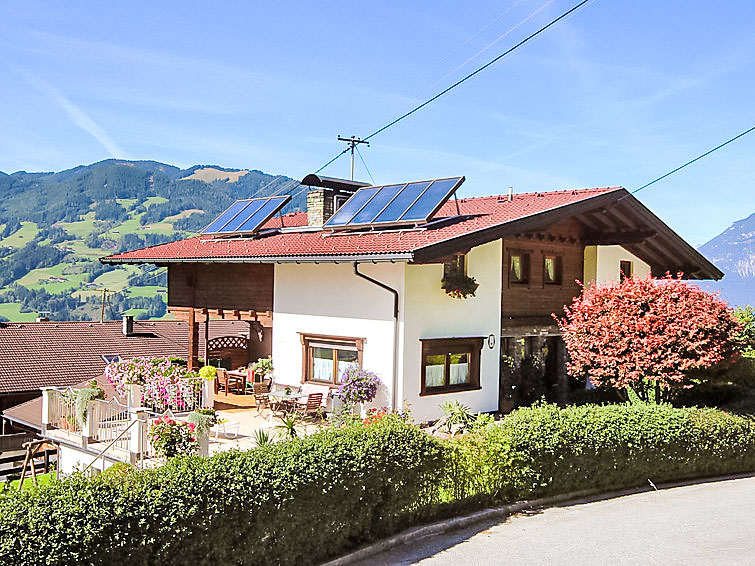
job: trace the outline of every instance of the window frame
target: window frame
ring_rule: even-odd
[[[305,333],[299,332],[302,345],[302,369],[301,384],[308,383],[322,385],[327,385],[333,388],[337,388],[341,385],[338,383],[337,358],[336,352],[339,345],[344,345],[355,348],[357,352],[357,362],[360,368],[363,366],[363,350],[365,338]],[[332,381],[319,380],[311,377],[314,373],[314,358],[312,354],[313,343],[320,345],[331,345],[334,350],[333,364],[334,362],[334,372]]]
[[[531,280],[531,271],[530,267],[531,259],[530,260],[531,254],[529,251],[513,249],[508,251],[508,280],[509,286],[529,285]],[[519,255],[522,266],[522,277],[517,279],[513,277],[513,258]]]
[[[480,390],[480,365],[481,353],[485,339],[481,337],[466,337],[464,338],[436,338],[420,339],[422,347],[421,352],[420,396],[426,396],[466,391]],[[469,372],[470,378],[469,383],[455,384],[450,384],[450,362],[449,355],[455,353],[469,353]],[[445,355],[445,381],[443,386],[426,387],[426,378],[427,355]]]
[[[561,255],[554,253],[545,252],[543,255],[543,286],[557,286],[562,285],[563,277],[563,269],[562,267],[563,263]],[[546,264],[548,258],[553,259],[555,264],[555,277],[552,281],[546,278],[547,273]]]
[[[622,282],[627,279],[631,279],[633,277],[634,267],[634,262],[630,260],[619,260],[619,281]],[[629,274],[624,269],[624,267],[627,263],[629,266]]]
[[[449,257],[443,262],[443,278],[458,276],[467,276],[467,254],[459,253]]]

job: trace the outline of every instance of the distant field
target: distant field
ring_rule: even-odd
[[[0,316],[5,317],[14,322],[32,322],[36,319],[37,313],[20,313],[20,303],[0,303]]]
[[[155,204],[162,204],[168,202],[168,199],[163,197],[155,196],[151,196],[153,197],[148,197],[144,202],[145,207],[148,208],[152,205]]]
[[[6,238],[0,240],[0,247],[10,246],[16,248],[21,248],[34,239],[38,232],[37,224],[33,222],[21,222],[22,227]]]
[[[212,167],[205,167],[196,170],[190,175],[179,180],[185,180],[194,179],[203,181],[209,183],[218,180],[226,180],[229,182],[237,182],[240,178],[249,173],[249,170],[231,171],[226,171]]]
[[[102,274],[93,281],[99,288],[106,287],[110,289],[117,290],[123,289],[127,284],[129,276],[140,272],[139,266],[125,265],[124,266],[120,266],[116,269]]]
[[[159,294],[165,302],[167,299],[166,297],[167,293],[157,293],[158,289],[166,290],[166,287],[154,286],[142,286],[138,287],[133,287],[129,288],[128,293],[129,297],[153,297]]]
[[[94,230],[95,214],[94,212],[90,212],[82,216],[82,220],[75,222],[62,222],[57,224],[69,234],[78,238],[82,239]]]

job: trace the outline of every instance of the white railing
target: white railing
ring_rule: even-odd
[[[128,406],[120,403],[114,398],[108,401],[98,400],[92,401],[90,405],[89,418],[93,419],[93,440],[100,442],[110,442],[115,440],[114,447],[127,451],[129,450],[130,432],[122,434],[128,427],[130,419]]]
[[[82,424],[76,416],[76,404],[77,392],[69,387],[67,388],[54,388],[49,391],[50,399],[49,403],[48,426],[80,434],[82,429]]]
[[[206,393],[207,388],[205,380],[200,378],[189,378],[180,380],[175,383],[169,384],[165,387],[166,391],[162,395],[163,399],[157,400],[152,398],[147,390],[144,392],[143,405],[147,407],[154,413],[160,414],[169,411],[176,413],[187,413],[199,408],[211,405],[211,396],[209,400],[209,405]]]

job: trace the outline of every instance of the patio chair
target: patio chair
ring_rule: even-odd
[[[320,410],[322,403],[323,393],[310,393],[307,398],[306,403],[297,402],[296,408],[301,411],[306,415],[313,415],[317,414]]]
[[[226,369],[222,368],[217,368],[216,373],[217,384],[223,387],[225,391],[225,395],[227,396],[230,388],[235,385],[237,393],[243,393],[242,380],[236,377],[229,375]]]
[[[270,408],[270,400],[268,396],[267,384],[260,382],[252,384],[256,407],[259,413],[262,408]]]

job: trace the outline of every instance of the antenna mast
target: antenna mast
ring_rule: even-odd
[[[350,138],[346,138],[339,135],[337,139],[340,141],[346,142],[350,145],[351,161],[351,180],[354,181],[354,159],[355,149],[358,144],[366,144],[369,148],[369,142],[352,136]]]

